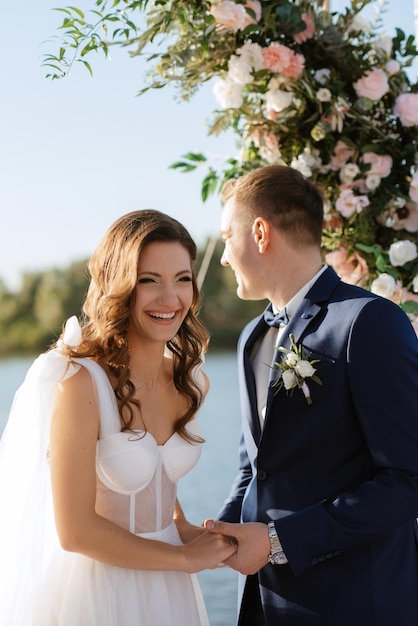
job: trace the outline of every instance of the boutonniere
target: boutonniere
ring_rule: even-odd
[[[302,346],[296,343],[293,334],[289,335],[291,343],[290,350],[280,346],[275,349],[284,354],[280,363],[274,360],[272,368],[282,370],[282,377],[272,385],[277,388],[277,392],[284,387],[286,391],[292,393],[296,387],[300,388],[304,394],[308,404],[312,404],[310,392],[306,379],[310,379],[316,383],[321,385],[323,381],[315,374],[316,370],[314,366],[320,359],[309,360],[310,353],[306,353]]]

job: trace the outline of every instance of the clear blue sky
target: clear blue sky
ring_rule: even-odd
[[[237,152],[231,135],[209,140],[205,123],[216,105],[209,85],[205,85],[189,103],[177,102],[172,90],[159,90],[137,98],[136,94],[144,82],[146,65],[136,58],[131,59],[126,50],[113,50],[111,60],[92,59],[94,70],[93,79],[80,65],[75,67],[71,76],[61,81],[46,81],[41,64],[42,54],[56,50],[54,43],[44,43],[57,33],[60,16],[52,8],[66,5],[58,0],[24,0],[17,3],[9,2],[3,7],[0,27],[2,91],[0,105],[0,276],[12,288],[18,286],[22,272],[65,266],[72,261],[89,256],[109,225],[122,214],[135,209],[152,208],[164,211],[183,221],[199,243],[218,231],[220,212],[219,202],[215,197],[204,205],[200,198],[200,184],[205,171],[185,175],[168,169],[169,165],[189,150],[198,149],[210,155],[233,156]],[[414,34],[413,0],[391,0],[384,18],[387,31],[392,34],[396,26]],[[344,0],[331,0],[331,10],[338,10],[345,5]],[[83,9],[93,2],[83,1],[73,3]]]

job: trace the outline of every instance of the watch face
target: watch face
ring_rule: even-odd
[[[270,555],[270,562],[275,565],[279,565],[287,563],[288,561],[283,551],[280,551]]]

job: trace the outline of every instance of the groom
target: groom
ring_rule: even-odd
[[[284,166],[266,166],[227,183],[223,191],[222,235],[225,247],[221,262],[235,271],[239,298],[271,301],[264,314],[250,322],[240,336],[238,350],[242,424],[239,472],[217,521],[207,520],[207,529],[236,537],[239,548],[226,564],[241,572],[239,626],[418,626],[418,555],[416,518],[418,514],[418,342],[408,318],[398,306],[367,291],[341,282],[333,270],[321,263],[323,204],[319,191],[297,171]],[[294,352],[283,362],[284,353],[273,349],[279,345]]]

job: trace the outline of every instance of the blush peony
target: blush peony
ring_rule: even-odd
[[[394,109],[394,113],[400,120],[403,126],[407,127],[416,126],[418,125],[418,94],[414,93],[402,93],[396,99]]]
[[[373,152],[365,152],[361,158],[362,162],[366,164],[370,164],[370,170],[368,170],[367,174],[373,174],[378,176],[381,178],[385,178],[390,175],[393,163],[393,158],[389,155],[380,155]]]
[[[315,30],[315,25],[313,21],[309,15],[305,13],[301,17],[303,22],[304,22],[306,27],[304,30],[297,33],[293,36],[294,41],[299,44],[304,42],[313,37]]]
[[[247,11],[246,10],[246,15],[243,22],[242,29],[249,25],[259,22],[262,16],[262,9],[259,0],[248,0],[243,7],[251,10],[255,17]]]
[[[326,263],[335,269],[336,272],[344,282],[355,285],[361,284],[368,277],[369,269],[367,263],[361,255],[355,252],[349,256],[346,246],[340,246],[340,248],[326,254],[325,259]]]
[[[375,69],[366,71],[364,75],[357,81],[353,85],[355,91],[357,96],[367,98],[374,101],[380,100],[390,89],[387,75],[382,69],[375,68]]]
[[[236,4],[231,0],[224,0],[218,4],[213,4],[210,9],[210,12],[215,19],[217,24],[225,28],[235,31],[242,29],[244,24],[247,19],[247,14],[243,5],[241,4]]]
[[[288,78],[299,78],[303,71],[305,60],[303,55],[295,53],[289,48],[286,46],[277,42],[272,42],[270,45],[262,50],[264,67],[274,73],[281,74]]]

